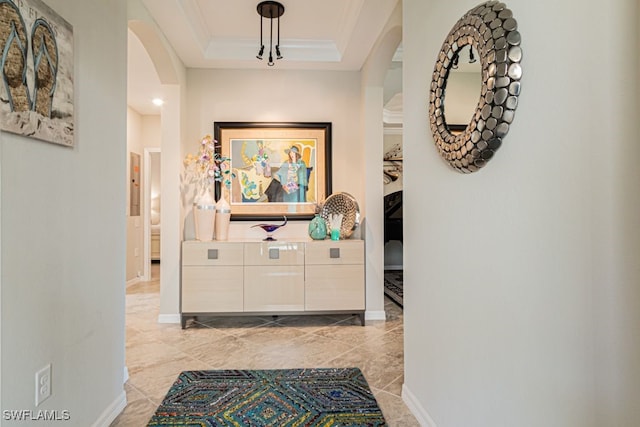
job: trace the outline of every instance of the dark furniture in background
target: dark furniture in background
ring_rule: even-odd
[[[402,191],[398,191],[384,196],[384,244],[392,240],[396,240],[403,241],[403,225],[402,202]]]

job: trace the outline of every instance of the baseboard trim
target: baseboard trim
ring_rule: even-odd
[[[129,373],[128,368],[125,364],[124,368],[123,377],[123,384],[124,384],[128,381],[129,377]]]
[[[372,321],[381,320],[386,320],[386,314],[384,310],[376,311],[371,310],[367,310],[366,312],[365,310],[365,321],[368,320],[374,320]]]
[[[404,383],[402,389],[402,393],[401,395],[403,400],[409,409],[422,427],[437,427],[436,423],[433,420],[428,413],[422,406],[415,396]]]
[[[119,396],[109,405],[98,419],[91,427],[109,427],[110,425],[125,408],[127,404],[126,393],[124,389]]]
[[[181,318],[179,314],[159,314],[158,319],[158,323],[167,324],[178,324],[181,322]]]
[[[136,277],[132,279],[131,279],[126,282],[126,287],[128,287],[135,284],[139,283],[141,279],[139,278],[141,277]]]

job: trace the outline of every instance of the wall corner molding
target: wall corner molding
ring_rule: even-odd
[[[402,388],[402,399],[412,413],[415,417],[421,426],[426,427],[437,427],[436,423],[433,420],[415,396],[409,389],[405,383],[403,383]]]
[[[375,311],[371,310],[367,310],[366,312],[365,310],[365,320],[370,320],[375,321],[382,320],[386,320],[386,314],[384,310]]]
[[[124,409],[127,405],[126,392],[123,390],[119,395],[104,411],[92,426],[93,427],[109,427],[111,424]]]
[[[180,324],[180,320],[181,320],[180,314],[159,314],[158,319],[158,323],[165,324]]]

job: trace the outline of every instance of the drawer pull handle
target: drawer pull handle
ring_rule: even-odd
[[[270,249],[269,250],[269,259],[278,259],[280,258],[279,253],[279,248],[272,248]]]
[[[208,253],[207,256],[209,260],[214,259],[212,260],[218,259],[218,249],[208,249]]]
[[[340,248],[330,248],[330,258],[340,258]]]

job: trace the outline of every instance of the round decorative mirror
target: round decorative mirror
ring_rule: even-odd
[[[464,173],[470,173],[480,169],[490,160],[501,145],[513,120],[520,90],[522,50],[520,46],[521,38],[511,11],[503,3],[496,1],[488,1],[468,11],[454,26],[443,43],[435,65],[430,90],[429,113],[431,130],[439,153],[454,169]],[[478,101],[470,121],[464,129],[448,121],[445,115],[445,94],[452,71],[474,53],[478,53],[481,70],[481,87]]]

